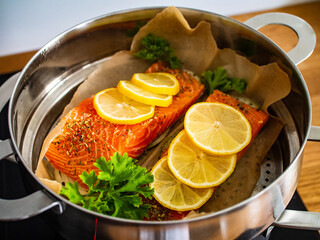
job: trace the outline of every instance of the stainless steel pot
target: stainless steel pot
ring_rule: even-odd
[[[278,61],[287,68],[291,75],[293,90],[285,99],[272,105],[271,112],[285,120],[286,125],[268,155],[261,171],[262,176],[257,185],[255,195],[236,205],[221,211],[193,219],[168,222],[147,222],[121,219],[94,213],[69,202],[49,189],[38,180],[34,173],[43,140],[52,126],[58,119],[64,107],[69,101],[76,88],[87,76],[112,54],[120,50],[129,48],[131,39],[127,35],[127,30],[138,22],[151,18],[163,8],[151,8],[126,11],[107,15],[85,22],[63,33],[48,43],[34,56],[21,73],[14,76],[1,87],[1,109],[11,95],[9,109],[9,125],[11,138],[0,142],[0,154],[2,159],[13,154],[21,169],[21,173],[31,194],[21,199],[13,200],[0,199],[0,220],[5,221],[13,221],[28,218],[41,213],[51,226],[67,239],[91,239],[95,236],[113,239],[239,239],[251,239],[272,225],[311,229],[320,229],[320,213],[289,211],[285,209],[297,186],[302,162],[303,149],[307,140],[320,140],[319,128],[311,126],[311,105],[308,90],[301,74],[296,66],[311,54],[315,46],[315,33],[305,21],[297,17],[282,13],[270,13],[257,16],[247,21],[243,24],[227,17],[202,11],[180,8],[192,27],[202,19],[212,23],[212,32],[220,48],[229,47],[240,51],[253,62],[260,64]],[[299,44],[286,55],[276,44],[255,30],[269,24],[279,24],[288,26],[296,32],[299,38]],[[268,177],[268,182],[264,181]]]

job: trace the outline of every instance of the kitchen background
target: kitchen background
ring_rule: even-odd
[[[106,0],[18,0],[0,0],[0,57],[39,49],[50,40],[62,32],[82,22],[91,18],[116,11],[135,8],[153,6],[170,6],[170,5],[200,9],[213,12],[220,14],[229,16],[287,6],[302,3],[311,2],[315,0],[216,0],[126,0],[118,0],[114,1]]]

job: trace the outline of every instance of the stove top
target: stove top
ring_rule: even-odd
[[[64,239],[60,236],[43,220],[41,215],[26,220],[14,222],[0,222],[0,239],[6,240],[27,239],[63,240]],[[2,160],[0,163],[0,198],[11,199],[15,199],[23,197],[27,194],[23,184],[23,180],[21,177],[17,164],[7,160]],[[320,240],[320,236],[318,231],[312,231],[302,230],[274,227],[268,237],[266,237],[266,232],[257,237],[256,240],[268,239],[271,240],[281,240],[285,239],[296,240],[306,239],[309,240]],[[8,103],[0,114],[0,139],[3,140],[9,138],[9,134],[7,118],[8,110]],[[291,201],[287,207],[287,209],[300,210],[306,210],[306,208],[297,192],[296,191]],[[0,75],[0,86],[7,79],[14,74],[6,74],[4,75]]]

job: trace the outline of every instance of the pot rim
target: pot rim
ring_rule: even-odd
[[[68,205],[86,213],[96,217],[127,224],[136,225],[148,225],[146,226],[155,225],[177,225],[200,221],[207,219],[221,216],[228,212],[232,212],[245,207],[249,203],[267,192],[271,188],[279,183],[286,174],[291,169],[303,152],[311,126],[311,101],[307,86],[302,75],[294,63],[280,47],[267,37],[261,33],[245,24],[229,17],[203,10],[193,8],[181,7],[176,8],[188,10],[195,12],[218,16],[243,27],[250,31],[252,31],[274,48],[281,53],[297,75],[298,78],[300,79],[308,101],[307,106],[308,106],[309,118],[307,122],[306,133],[304,139],[302,139],[301,146],[297,154],[294,159],[286,169],[267,187],[255,195],[239,203],[220,211],[211,213],[188,219],[165,221],[152,221],[134,220],[126,219],[105,215],[88,210],[71,202],[68,200],[57,194],[40,181],[33,171],[27,166],[23,158],[15,140],[12,125],[12,110],[14,106],[14,97],[17,93],[17,88],[21,81],[27,70],[35,60],[54,45],[58,41],[63,38],[71,36],[79,29],[85,26],[87,27],[102,19],[118,15],[141,11],[149,11],[158,12],[167,7],[162,6],[160,7],[154,6],[156,7],[147,7],[126,9],[106,14],[92,18],[74,26],[59,34],[43,46],[29,61],[23,69],[13,90],[10,100],[8,118],[10,135],[15,153],[18,157],[18,162],[22,162],[22,163],[32,177],[41,185],[43,189],[50,193],[54,198],[59,200]]]

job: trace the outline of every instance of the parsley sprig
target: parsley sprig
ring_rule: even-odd
[[[160,60],[169,64],[170,64],[170,68],[173,69],[181,68],[181,62],[175,54],[173,48],[171,48],[169,42],[165,39],[159,36],[156,36],[150,33],[148,35],[141,40],[142,49],[140,50],[136,53],[134,53],[134,56],[144,59],[153,63],[159,60]]]
[[[79,186],[77,182],[73,183],[67,183],[66,186],[61,189],[60,194],[66,196],[73,203],[82,205],[83,207],[96,212],[116,217],[140,220],[147,216],[148,211],[150,207],[148,204],[143,204],[141,195],[146,198],[152,199],[152,195],[155,191],[150,188],[148,184],[154,181],[153,175],[144,168],[136,164],[136,160],[129,157],[126,153],[122,156],[116,152],[108,162],[104,157],[100,157],[94,164],[100,171],[97,176],[93,170],[89,173],[85,171],[79,176],[83,182],[87,185],[89,190],[87,194],[83,195],[79,192]]]
[[[214,70],[214,73],[210,70],[203,72],[201,76],[201,82],[205,85],[206,89],[209,93],[209,95],[213,93],[214,90],[217,89],[225,93],[233,90],[234,91],[241,93],[246,89],[247,85],[246,81],[244,79],[236,78],[231,78],[227,76],[227,71],[222,67],[218,67],[218,68]]]

